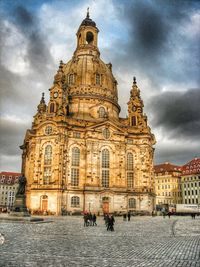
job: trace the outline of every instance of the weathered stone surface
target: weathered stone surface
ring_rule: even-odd
[[[83,227],[83,217],[69,216],[64,217],[58,217],[53,223],[45,224],[30,224],[0,223],[0,232],[4,234],[5,240],[4,244],[0,246],[0,266],[26,267],[27,266],[35,267],[42,266],[46,267],[53,266],[71,266],[80,267],[84,266],[99,267],[112,266],[119,267],[124,266],[129,267],[144,267],[148,266],[153,267],[199,267],[200,263],[199,250],[200,252],[200,216],[193,220],[189,217],[171,217],[171,219],[159,217],[131,217],[131,221],[123,222],[122,217],[116,217],[115,228],[115,232],[107,232],[104,223],[102,216],[97,218],[98,227]]]
[[[88,23],[79,27],[77,34],[77,47],[71,60],[66,63],[61,62],[50,91],[50,98],[47,106],[43,95],[33,122],[32,128],[27,131],[23,146],[23,156],[22,170],[27,178],[27,207],[34,212],[40,211],[60,214],[62,209],[68,212],[78,212],[89,210],[99,213],[108,212],[124,212],[128,210],[150,213],[154,209],[155,201],[153,165],[153,158],[155,139],[147,122],[147,117],[143,111],[143,102],[140,96],[140,90],[134,78],[128,105],[128,117],[124,118],[119,118],[120,108],[118,100],[117,82],[112,72],[112,63],[106,64],[101,60],[98,45],[98,28]],[[107,166],[103,167],[103,153],[106,149],[109,153]],[[79,150],[78,163],[73,161],[73,149]],[[132,155],[130,162],[128,167],[128,155]],[[73,198],[79,199],[73,203]],[[130,205],[130,198],[133,204],[135,205]],[[77,178],[78,182],[73,181]]]

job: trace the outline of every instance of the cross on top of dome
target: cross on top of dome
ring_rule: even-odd
[[[82,21],[81,26],[91,26],[96,27],[96,23],[91,19],[90,20],[89,11],[89,6],[87,9],[87,13],[86,18]]]

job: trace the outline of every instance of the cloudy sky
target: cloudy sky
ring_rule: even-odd
[[[48,92],[61,59],[66,62],[70,59],[76,47],[76,32],[80,24],[86,15],[87,7],[90,7],[90,16],[96,23],[99,30],[99,48],[101,52],[101,57],[106,63],[113,62],[113,72],[118,82],[119,102],[122,109],[120,116],[125,118],[127,111],[127,107],[133,76],[137,76],[137,83],[140,88],[150,126],[157,139],[155,154],[155,164],[167,161],[182,165],[196,157],[200,157],[200,1],[189,0],[84,0],[0,0],[0,91],[1,130],[0,137],[1,146],[0,165],[0,171],[21,171],[21,152],[19,147],[23,142],[26,129],[31,127],[32,118],[36,111],[43,91],[48,102]]]

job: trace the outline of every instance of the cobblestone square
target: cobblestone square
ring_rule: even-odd
[[[41,266],[46,266],[91,267],[122,267],[162,267],[200,267],[200,216],[193,220],[189,217],[173,217],[169,218],[155,217],[131,217],[131,221],[124,222],[122,217],[115,217],[115,232],[107,231],[102,217],[97,218],[98,227],[84,227],[83,222],[83,218],[79,216],[67,216],[65,217],[52,217],[53,222],[36,224],[3,222],[0,223],[0,232],[4,234],[5,240],[4,244],[0,245],[0,266],[11,266],[15,267],[22,266],[28,266],[32,267]]]

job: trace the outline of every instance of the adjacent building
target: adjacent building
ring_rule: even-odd
[[[168,162],[165,163],[157,165],[156,164],[154,168],[155,172],[155,185],[156,199],[156,203],[157,207],[170,206],[174,206],[173,205],[182,203],[181,184],[181,172],[182,174],[181,166],[174,165]]]
[[[2,210],[6,208],[8,209],[12,208],[13,205],[15,200],[15,196],[18,189],[18,178],[19,178],[21,174],[20,173],[6,172],[1,172],[0,175],[0,209]]]
[[[120,110],[118,99],[117,81],[112,72],[112,64],[102,62],[98,46],[98,36],[99,30],[88,14],[82,22],[76,34],[77,46],[71,59],[66,63],[61,62],[50,91],[50,101],[46,104],[43,94],[33,121],[31,129],[27,130],[24,143],[21,147],[23,151],[22,160],[22,171],[27,179],[27,205],[30,210],[49,211],[59,215],[63,209],[68,212],[77,212],[88,211],[100,213],[133,211],[151,213],[155,205],[154,177],[153,162],[155,138],[147,122],[147,117],[143,110],[144,105],[140,95],[140,90],[134,77],[127,108],[127,117],[123,118],[119,116]]]
[[[182,167],[182,171],[181,182],[182,192],[183,204],[199,204],[200,206],[200,158],[195,158],[189,162]]]

